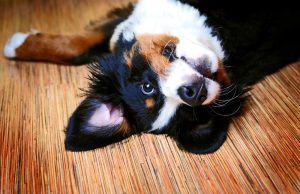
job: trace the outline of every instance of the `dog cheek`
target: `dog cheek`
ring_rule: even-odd
[[[215,75],[216,75],[215,79],[220,83],[224,84],[228,84],[227,85],[231,83],[229,82],[231,82],[227,72],[222,62],[219,62],[219,68]]]

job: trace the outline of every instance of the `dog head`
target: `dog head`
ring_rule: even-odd
[[[90,86],[87,92],[87,97],[78,107],[70,119],[67,130],[66,147],[71,150],[85,150],[103,146],[123,139],[135,133],[142,132],[168,133],[172,137],[176,139],[180,146],[192,152],[199,153],[205,153],[214,151],[225,141],[228,117],[239,109],[241,101],[242,90],[236,86],[231,85],[218,53],[208,46],[180,39],[176,37],[167,35],[141,35],[128,42],[120,37],[114,53],[105,56],[90,66]]]

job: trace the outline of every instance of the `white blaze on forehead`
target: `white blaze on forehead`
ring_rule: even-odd
[[[200,58],[208,58],[209,62],[209,64],[207,64],[210,69],[211,72],[213,73],[217,72],[218,68],[218,59],[216,54],[210,49],[207,46],[200,42],[194,42],[185,38],[180,38],[180,40],[176,48],[176,56],[180,58],[183,57],[190,59],[196,60]],[[205,65],[203,64],[198,64],[201,65]]]

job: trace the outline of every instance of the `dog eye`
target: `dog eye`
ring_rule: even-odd
[[[169,43],[163,48],[162,53],[162,55],[168,58],[170,60],[168,61],[173,61],[177,58],[175,54],[175,51],[176,47],[175,43]]]
[[[154,87],[149,83],[145,83],[141,84],[141,89],[142,93],[146,95],[150,95],[154,93],[155,91]]]

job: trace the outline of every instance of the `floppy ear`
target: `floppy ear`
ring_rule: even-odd
[[[78,107],[73,114],[69,120],[66,133],[65,146],[67,150],[78,151],[88,150],[93,149],[107,145],[116,142],[120,141],[129,136],[128,131],[129,128],[126,120],[123,115],[123,111],[122,107],[118,106],[108,103],[104,103],[99,100],[95,98],[87,97]]]

